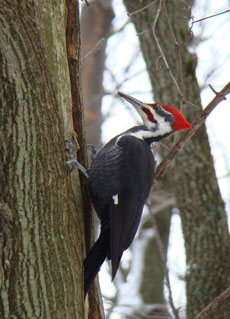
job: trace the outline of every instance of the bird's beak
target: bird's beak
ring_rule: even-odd
[[[137,110],[138,112],[138,109],[149,108],[148,104],[146,104],[133,97],[123,93],[119,91],[118,92],[117,94],[122,97],[127,101],[133,105]]]

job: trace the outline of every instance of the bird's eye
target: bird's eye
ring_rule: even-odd
[[[160,105],[158,104],[157,103],[154,107],[155,112],[156,111],[160,111],[161,109]]]

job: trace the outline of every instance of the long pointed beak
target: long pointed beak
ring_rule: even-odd
[[[143,107],[146,108],[147,106],[146,104],[133,97],[123,93],[119,91],[118,92],[117,94],[122,97],[127,101],[133,105],[133,106],[137,108],[142,109]]]

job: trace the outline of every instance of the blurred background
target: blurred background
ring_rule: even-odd
[[[91,0],[89,7],[82,3],[81,14],[82,49],[82,81],[87,139],[87,143],[95,145],[98,149],[115,135],[139,123],[140,119],[133,109],[116,95],[119,90],[148,103],[160,102],[180,108],[190,122],[198,116],[201,111],[215,96],[208,85],[211,84],[218,92],[229,82],[230,60],[230,22],[229,1],[202,0],[198,1],[153,1]],[[118,274],[111,283],[110,264],[104,263],[99,276],[107,319],[132,318],[169,318],[177,316],[190,318],[222,291],[223,287],[216,283],[226,281],[226,251],[229,251],[227,219],[230,209],[230,104],[229,98],[219,104],[207,119],[206,124],[186,146],[158,185],[153,189],[143,214],[141,226],[131,248],[124,253]],[[165,143],[152,146],[158,165],[176,140],[170,139]],[[164,63],[151,29],[158,13],[159,15],[154,31],[160,46],[183,96],[178,91]],[[148,5],[146,9],[129,16],[127,14],[143,8]],[[196,22],[201,19],[222,12],[226,13]],[[206,293],[202,298],[195,288]],[[209,296],[211,290],[212,284],[215,288],[215,292]]]

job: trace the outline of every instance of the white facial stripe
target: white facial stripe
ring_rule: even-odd
[[[172,132],[172,128],[170,124],[168,122],[164,122],[160,124],[157,130],[152,130],[154,127],[154,125],[153,125],[151,130],[150,131],[142,130],[136,132],[130,133],[131,132],[123,133],[125,134],[119,136],[116,141],[116,145],[122,137],[129,136],[133,136],[139,139],[145,140],[143,139],[151,138],[159,136],[162,136],[168,133],[170,133]],[[154,124],[153,122],[152,124]]]
[[[129,136],[133,136],[139,139],[145,140],[143,139],[148,138],[150,138],[159,134],[155,134],[153,133],[155,132],[151,131],[140,130],[140,131],[132,133],[128,132],[129,133],[125,133],[118,137],[116,141],[116,146],[117,144],[122,137]]]
[[[146,131],[142,130],[134,133],[132,133],[128,135],[133,136],[139,139],[145,140],[144,139],[153,137],[159,134],[156,134],[156,132],[150,131]]]
[[[129,136],[133,136],[140,139],[145,139],[160,136],[162,136],[168,133],[172,132],[172,130],[171,125],[167,122],[162,122],[164,123],[160,124],[158,129],[154,131],[147,131],[143,130],[133,133],[129,134]]]
[[[159,123],[161,123],[165,122],[165,118],[164,117],[159,115],[155,112],[153,112],[154,119]]]

